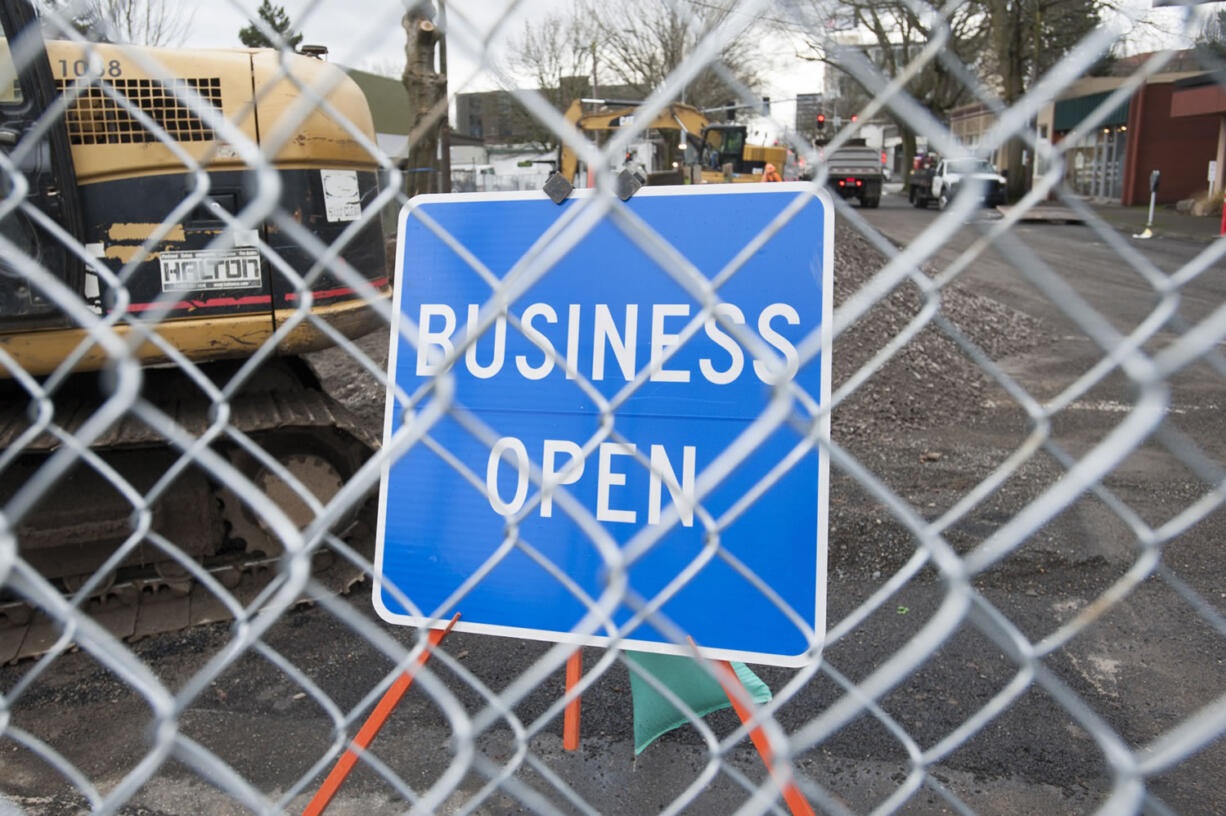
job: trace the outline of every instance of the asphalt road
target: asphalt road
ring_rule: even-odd
[[[1078,720],[1058,695],[1033,683],[996,716],[932,761],[933,776],[977,812],[1012,814],[1092,812],[1104,803],[1113,783],[1102,750],[1085,726],[1091,713],[1131,748],[1144,747],[1226,692],[1226,640],[1167,581],[1150,576],[1041,662],[1052,685],[1085,702]],[[1209,491],[1202,479],[1152,439],[1125,458],[1102,483],[1135,517],[1129,525],[1101,497],[1081,496],[1006,557],[974,578],[973,585],[1031,643],[1040,642],[1099,599],[1139,558],[1135,526],[1164,524]],[[1143,322],[1158,300],[1151,287],[1099,234],[1082,225],[1026,224],[1014,230],[1015,245],[978,253],[959,276],[958,284],[1020,310],[1046,326],[1048,342],[995,363],[1040,402],[1060,394],[1104,356],[1066,309],[1081,309],[1072,298],[1044,295],[1012,262],[1028,251],[1122,334]],[[857,813],[872,810],[905,783],[910,766],[902,731],[922,750],[930,750],[987,705],[1018,676],[1019,667],[970,620],[877,702],[897,730],[863,715],[799,756],[796,767],[814,784]],[[549,721],[529,742],[537,765],[515,777],[563,813],[582,812],[544,778],[547,770],[600,813],[656,813],[685,792],[711,758],[697,731],[683,727],[634,758],[627,669],[614,664],[583,698],[583,749],[562,751],[560,717]],[[307,794],[289,790],[334,741],[329,715],[269,658],[248,653],[230,667],[179,716],[179,727],[272,801],[289,796],[288,812],[300,812]],[[847,448],[929,520],[948,510],[1026,441],[1032,426],[1003,388],[981,393],[972,419],[944,424],[938,415],[888,440],[854,439]],[[152,720],[149,705],[85,654],[62,656],[11,708],[12,721],[69,755],[104,790],[117,785],[145,754]],[[833,476],[828,623],[835,626],[882,586],[914,553],[914,537],[846,475]],[[267,644],[303,670],[343,711],[354,705],[389,671],[390,664],[367,640],[321,606],[301,608],[276,623]],[[853,683],[869,676],[930,621],[947,596],[947,585],[927,567],[824,653],[828,664]],[[418,791],[440,777],[451,761],[449,721],[425,692],[410,690],[374,745],[379,758]],[[1224,378],[1201,362],[1173,377],[1166,424],[1215,463],[1226,461]],[[1041,451],[944,533],[960,552],[970,552],[1063,475],[1065,469],[1051,453]],[[1126,378],[1112,372],[1051,419],[1050,441],[1075,459],[1090,451],[1126,418],[1137,394]],[[1219,508],[1164,545],[1162,563],[1220,614],[1226,611],[1225,514]],[[1220,738],[1149,781],[1149,790],[1178,813],[1220,813],[1226,798],[1226,751]],[[0,792],[26,813],[76,813],[82,802],[46,763],[10,742],[0,742]],[[178,762],[170,762],[137,792],[125,813],[239,813],[235,799]],[[172,689],[178,689],[229,641],[229,626],[217,625],[135,643],[136,654]],[[489,689],[503,690],[546,650],[541,644],[453,634],[444,648]],[[760,781],[764,771],[744,741],[725,755],[723,767],[687,812],[732,813],[749,796],[729,770]],[[404,811],[407,803],[374,770],[359,768],[327,812],[370,815]],[[897,244],[907,245],[940,217],[887,195],[878,211],[856,211]],[[782,728],[794,734],[842,697],[843,689],[827,674],[799,688],[778,713]],[[1181,290],[1177,315],[1193,324],[1226,301],[1226,276],[1220,263]],[[1203,244],[1157,238],[1139,248],[1143,258],[1168,275],[1207,249]],[[562,693],[559,671],[513,709],[520,722],[533,724]],[[982,223],[963,225],[926,264],[936,276],[982,235]],[[476,739],[478,748],[496,764],[514,759],[512,729],[500,723]],[[440,678],[469,712],[482,708],[482,696],[439,663]],[[936,791],[921,788],[904,808],[907,813],[955,813]],[[532,812],[504,790],[474,812],[493,814]],[[484,778],[469,773],[447,803],[451,813],[481,788]],[[376,626],[365,583],[347,600],[367,626]],[[736,718],[726,710],[706,718],[717,735],[731,734]],[[31,666],[0,667],[0,691],[11,689]],[[763,669],[759,673],[777,693],[793,675],[789,670]],[[1145,344],[1148,351],[1163,347],[1179,334],[1168,327]],[[406,643],[413,633],[391,629],[390,635]]]

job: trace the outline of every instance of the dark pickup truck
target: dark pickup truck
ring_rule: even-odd
[[[844,146],[822,157],[829,169],[827,186],[845,199],[856,198],[862,208],[876,208],[880,202],[884,176],[879,150],[866,146],[865,139],[852,139]]]

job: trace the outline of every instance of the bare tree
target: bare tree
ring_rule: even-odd
[[[846,0],[837,6],[837,16],[831,13],[833,6],[826,0],[795,0],[794,10],[806,24],[805,44],[808,50],[803,56],[825,62],[832,70],[846,71],[847,36],[857,34],[866,44],[857,49],[887,77],[894,78],[903,73],[914,62],[936,34],[938,26],[947,26],[950,34],[945,49],[970,66],[976,63],[986,40],[985,17],[975,3],[960,4],[946,19],[933,14],[921,14],[923,7],[909,0]],[[904,88],[914,99],[939,117],[970,99],[970,90],[940,59],[930,59]],[[916,151],[916,136],[906,119],[889,110],[902,138],[904,181],[909,174]],[[852,105],[868,99],[861,87],[861,95]]]
[[[977,0],[982,6],[990,37],[990,44],[980,65],[982,73],[998,90],[1004,103],[1013,105],[1034,82],[1061,59],[1087,35],[1102,24],[1101,15],[1107,4],[1104,0]],[[1014,137],[1004,147],[1007,156],[1009,197],[1014,200],[1025,193],[1029,183],[1021,163],[1024,142]]]
[[[593,29],[601,66],[608,65],[612,75],[622,83],[631,86],[644,97],[655,91],[713,31],[728,21],[736,6],[727,0],[698,3],[664,2],[660,0],[624,0],[615,4],[598,0],[577,0],[575,14]],[[755,93],[764,83],[760,70],[763,63],[757,44],[759,38],[750,31],[752,20],[745,20],[741,30],[722,44],[716,58],[736,81]],[[702,108],[716,107],[732,100],[746,102],[709,64],[679,90],[677,99]]]
[[[194,11],[184,16],[179,5],[165,0],[90,0],[89,4],[96,12],[100,26],[110,41],[151,46],[180,46],[190,30],[194,16]]]
[[[541,93],[561,111],[574,99],[585,95],[602,96],[602,88],[612,85],[630,86],[628,95],[642,100],[659,88],[676,68],[732,13],[732,2],[675,3],[668,0],[623,0],[619,3],[578,0],[567,10],[526,23],[520,35],[511,42],[511,66],[522,76],[534,82]],[[755,39],[743,31],[723,45],[716,58],[736,81],[754,91],[762,85],[761,62]],[[731,100],[746,101],[709,65],[677,91],[674,98],[704,109],[719,106]],[[517,131],[532,133],[536,141],[548,149],[556,146],[558,137],[517,106]]]
[[[973,0],[937,11],[917,0],[846,0],[840,4],[832,29],[858,33],[873,44],[864,50],[886,77],[895,77],[908,67],[943,28],[948,28],[948,39],[943,50],[958,59],[1001,97],[1003,104],[1012,105],[1047,71],[1102,22],[1102,14],[1114,0]],[[971,99],[970,89],[941,59],[930,59],[906,86],[907,91],[938,118]],[[1014,199],[1024,193],[1028,180],[1021,170],[1023,141],[1015,137],[1004,146],[1009,172],[1009,194]],[[807,41],[812,55],[839,70],[843,69],[829,29],[814,25]],[[906,122],[893,114],[903,140],[904,173],[908,175],[915,152],[915,136]],[[827,0],[795,0],[815,17],[831,8]]]
[[[516,73],[532,81],[540,93],[558,110],[565,110],[573,99],[598,93],[596,82],[598,58],[598,32],[582,18],[573,14],[551,13],[535,22],[525,23],[520,35],[510,42],[510,65]],[[548,151],[558,145],[557,135],[550,129],[542,125],[520,105],[516,104],[513,110],[516,131],[531,134],[532,140]]]
[[[163,0],[38,0],[43,9],[52,11],[69,25],[83,35],[98,42],[129,43],[150,46],[177,46],[182,44],[191,28],[195,11],[184,16],[177,4]],[[44,21],[50,37],[62,36],[65,32],[56,30],[57,26]]]

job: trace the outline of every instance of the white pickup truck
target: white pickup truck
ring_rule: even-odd
[[[981,159],[959,158],[940,160],[934,168],[919,168],[912,173],[909,184],[909,201],[917,208],[927,207],[930,202],[936,202],[939,209],[945,209],[955,196],[962,185],[974,184],[980,187],[983,204],[992,207],[1005,203],[1005,180],[992,165]]]

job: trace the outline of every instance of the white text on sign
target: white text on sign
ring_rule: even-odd
[[[567,305],[565,326],[553,331],[547,328],[559,324],[558,310],[546,303],[532,303],[519,314],[525,335],[540,348],[539,358],[515,354],[514,369],[527,380],[540,380],[554,372],[557,349],[562,346],[568,372],[579,371],[594,381],[604,381],[609,355],[626,382],[633,380],[637,372],[639,304],[626,304],[619,324],[608,304],[594,304],[589,310],[578,304]],[[753,374],[769,386],[783,380],[794,378],[799,360],[794,344],[778,332],[775,324],[800,325],[799,313],[791,304],[779,302],[766,305],[757,316],[756,329],[760,338],[783,355],[782,366],[761,360],[752,360]],[[454,351],[457,316],[450,304],[422,303],[418,314],[417,376],[433,376],[440,373],[442,357]],[[707,317],[702,332],[718,349],[698,360],[698,374],[714,385],[727,385],[738,379],[745,370],[745,353],[737,341],[721,328],[715,317]],[[679,332],[690,316],[690,304],[650,304],[650,366],[656,366],[679,342]],[[492,341],[479,341],[466,348],[465,366],[473,376],[484,380],[499,374],[506,366],[506,317],[499,315],[492,329]],[[662,366],[649,377],[654,382],[690,383],[693,371]],[[732,303],[721,303],[714,312],[732,323],[743,325],[747,322],[743,311]],[[585,370],[578,354],[585,325],[592,338],[592,358]],[[479,304],[467,304],[466,337],[478,323]],[[479,354],[489,362],[479,361]]]
[[[486,486],[490,505],[497,513],[509,517],[520,511],[527,497],[529,485],[529,460],[525,443],[516,437],[502,437],[492,446],[487,463]],[[684,526],[692,526],[693,518],[696,447],[687,445],[683,447],[680,480],[663,445],[651,444],[649,457],[651,465],[647,501],[647,524],[656,524],[660,522],[663,487],[667,489]],[[636,445],[605,441],[599,445],[597,460],[597,520],[634,524],[638,522],[638,511],[623,507],[614,489],[626,486],[625,457],[634,457]],[[552,517],[552,489],[558,486],[576,483],[584,474],[587,462],[581,458],[581,445],[569,440],[545,439],[541,455],[543,487],[539,513],[543,517]],[[504,501],[499,490],[499,468],[502,461],[514,468],[516,487],[511,501]]]

